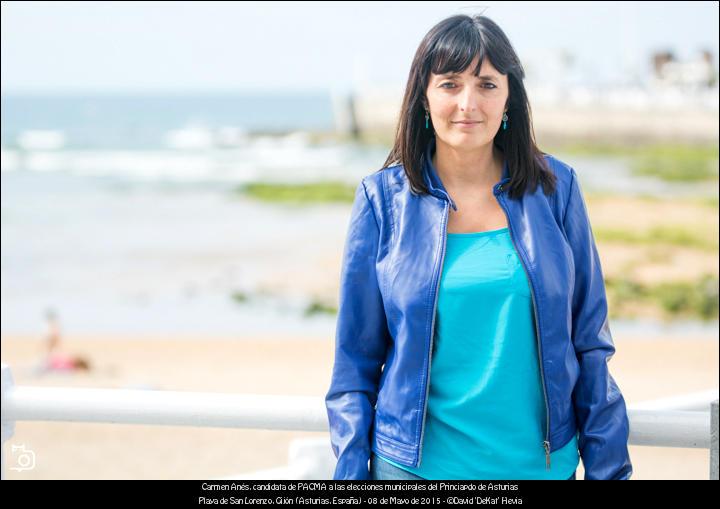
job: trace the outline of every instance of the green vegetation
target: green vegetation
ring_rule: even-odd
[[[626,305],[632,303],[648,304],[659,306],[667,318],[698,318],[704,320],[718,319],[718,278],[707,273],[693,282],[666,282],[653,285],[645,285],[632,281],[627,278],[606,278],[606,288],[614,309],[621,309]]]
[[[312,300],[310,304],[306,308],[303,313],[305,317],[317,314],[328,314],[333,315],[337,314],[337,308],[331,305],[326,304],[318,300]],[[240,291],[236,291],[231,294],[231,298],[235,303],[244,304],[250,301],[251,297],[249,294]],[[267,295],[267,293],[263,291],[257,293]]]
[[[641,151],[636,155],[632,165],[633,174],[647,176],[656,176],[668,181],[701,181],[718,177],[718,146],[703,146],[699,147],[685,146],[658,146],[651,150]]]
[[[674,204],[682,203],[680,204],[695,205],[718,209],[718,198],[701,196],[695,197],[690,196],[686,197],[674,197],[670,198],[656,195],[642,193],[630,195],[620,194],[607,191],[588,191],[584,193],[586,201],[589,204],[594,201],[611,200],[619,198],[625,198],[646,203],[666,203],[670,201]]]
[[[706,197],[708,198],[698,199],[697,202],[705,206],[707,206],[713,208],[718,209],[719,204],[718,201],[718,197]]]
[[[232,300],[238,303],[244,303],[248,301],[249,300],[249,296],[245,293],[244,292],[236,291],[231,294],[231,296]]]
[[[300,183],[295,184],[289,183],[251,183],[238,187],[236,191],[251,197],[268,202],[279,203],[330,203],[334,202],[347,203],[353,203],[356,186],[350,185],[343,182],[323,181],[324,182]]]
[[[627,244],[642,245],[649,245],[666,244],[684,247],[689,247],[709,251],[718,251],[718,236],[708,236],[701,233],[678,227],[655,227],[647,231],[641,232],[632,230],[612,229],[596,227],[593,231],[596,241],[601,241],[622,242]]]
[[[328,305],[314,299],[307,307],[305,311],[304,316],[309,316],[317,314],[326,314],[335,315],[338,311],[336,307]]]
[[[671,182],[689,182],[709,180],[718,178],[718,145],[693,145],[687,144],[653,143],[634,145],[591,144],[574,143],[547,149],[551,153],[556,151],[567,154],[587,156],[619,157],[629,159],[631,171],[636,175],[657,177]]]

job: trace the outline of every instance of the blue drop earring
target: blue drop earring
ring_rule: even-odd
[[[508,117],[506,112],[505,112],[502,119],[503,121],[503,130],[506,130],[507,128],[507,123]]]
[[[429,121],[429,117],[428,110],[426,110],[425,119],[426,122],[425,127],[427,129],[429,128],[428,121]]]

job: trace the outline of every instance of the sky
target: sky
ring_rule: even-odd
[[[573,53],[575,75],[598,84],[629,82],[648,72],[651,51],[672,50],[681,59],[694,57],[701,48],[711,50],[718,68],[718,2],[452,2],[52,2],[2,2],[1,92],[73,92],[338,91],[403,88],[414,53],[423,36],[436,23],[449,15],[485,13],[501,26],[517,51],[530,79],[550,83],[562,73],[557,61],[560,50]]]

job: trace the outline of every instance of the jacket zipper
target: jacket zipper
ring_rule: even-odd
[[[549,439],[550,417],[548,401],[546,391],[543,365],[542,360],[542,345],[541,345],[537,314],[535,302],[534,289],[522,256],[515,243],[510,217],[506,210],[500,195],[498,193],[497,197],[500,204],[507,216],[511,240],[516,251],[519,256],[520,260],[531,288],[531,293],[535,322],[536,334],[539,352],[539,361],[546,412],[546,431],[545,440],[541,443],[545,451],[546,463],[546,469],[550,469],[550,443]],[[497,191],[502,192],[503,185],[500,185]]]
[[[434,303],[431,327],[430,346],[428,359],[425,396],[423,411],[423,418],[421,428],[421,432],[418,461],[415,466],[419,467],[422,457],[423,441],[427,408],[427,403],[430,384],[430,378],[432,351],[434,335],[434,327],[439,291],[439,286],[443,269],[446,245],[446,229],[449,210],[448,202],[445,202],[442,232],[442,241],[443,245],[441,253],[441,258],[440,267],[436,277],[436,281]]]
[[[517,249],[512,232],[512,223],[502,200],[498,194],[498,200],[506,215],[508,222],[511,240],[515,249],[519,256],[522,265],[531,288],[531,295],[535,320],[536,335],[539,351],[539,361],[545,406],[546,410],[546,432],[545,439],[541,444],[545,451],[546,463],[546,469],[551,469],[550,454],[550,443],[549,438],[550,418],[548,401],[545,382],[544,371],[542,361],[542,348],[540,337],[534,293],[534,288],[524,263],[522,255]],[[448,215],[448,202],[445,202],[442,235],[443,248],[441,254],[441,262],[439,270],[437,274],[432,322],[431,326],[430,349],[428,359],[427,376],[421,433],[418,462],[415,466],[419,467],[422,458],[423,442],[427,409],[427,403],[429,390],[433,340],[434,340],[434,327],[439,289],[439,285],[441,278],[443,268],[446,245],[446,230]],[[502,184],[498,190],[502,192]]]

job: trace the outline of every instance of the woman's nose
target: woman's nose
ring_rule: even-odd
[[[466,112],[475,111],[478,107],[479,103],[481,100],[479,92],[473,89],[475,87],[467,87],[459,96],[459,106],[461,110]]]

